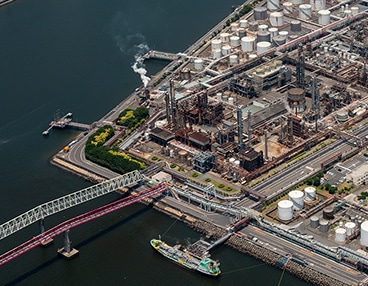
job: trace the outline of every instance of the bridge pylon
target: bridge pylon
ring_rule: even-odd
[[[44,217],[43,219],[42,217],[39,221],[40,234],[43,234],[45,231]],[[47,238],[49,239],[46,239],[41,242],[41,246],[45,247],[53,243],[53,239],[51,238]]]
[[[64,233],[64,247],[57,250],[57,251],[59,254],[60,255],[67,259],[70,259],[79,254],[79,251],[77,249],[73,248],[72,247],[72,243],[70,239],[69,234],[70,230],[68,228]]]

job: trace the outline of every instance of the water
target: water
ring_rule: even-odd
[[[19,0],[0,9],[0,137],[0,224],[39,204],[91,185],[79,178],[50,165],[48,160],[78,135],[72,131],[53,131],[48,138],[40,136],[57,109],[64,113],[73,112],[75,121],[90,123],[100,118],[141,84],[141,77],[132,70],[136,54],[147,47],[163,51],[176,52],[183,51],[192,43],[230,12],[230,6],[242,1],[202,0],[173,1],[157,0],[122,1],[72,0]],[[214,280],[185,270],[163,259],[150,249],[149,239],[171,228],[163,238],[171,243],[193,241],[199,238],[199,234],[170,218],[142,205],[136,205],[71,230],[72,245],[81,251],[79,257],[69,262],[57,257],[56,249],[62,246],[62,237],[57,237],[53,245],[47,248],[37,248],[0,268],[0,285],[174,285],[278,285],[282,272],[226,247],[217,249],[213,256],[221,261],[223,274],[220,279]],[[119,198],[116,193],[46,219],[46,227],[50,227],[70,217]],[[0,248],[1,254],[37,234],[38,226],[33,225],[1,241]],[[280,285],[307,285],[291,275],[285,274]],[[148,74],[155,73],[164,66],[159,62],[152,62],[147,66]]]

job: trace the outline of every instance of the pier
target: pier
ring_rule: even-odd
[[[141,59],[146,60],[155,59],[160,60],[173,61],[179,59],[180,55],[171,53],[157,51],[155,50],[151,50],[141,57],[143,58]]]
[[[53,128],[58,128],[63,129],[67,127],[72,128],[79,130],[85,131],[90,129],[91,127],[90,125],[81,123],[73,122],[72,123],[72,118],[73,114],[70,112],[60,118],[57,118],[54,120],[49,124],[49,128],[42,132],[43,137],[44,136],[48,136],[50,132]]]

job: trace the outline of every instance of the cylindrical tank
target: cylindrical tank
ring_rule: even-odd
[[[316,196],[316,189],[313,187],[312,187],[309,186],[304,189],[305,197],[305,198],[307,201],[311,201],[315,200]]]
[[[231,97],[230,96],[228,101],[230,105],[234,105],[234,98]]]
[[[262,41],[257,43],[257,55],[263,54],[264,52],[268,51],[271,47],[271,43],[266,41]]]
[[[299,18],[304,19],[306,20],[311,18],[312,14],[312,8],[310,4],[302,4],[300,5],[299,6]]]
[[[272,27],[268,29],[269,34],[270,32],[271,42],[273,38],[274,37],[278,35],[278,28],[274,27]]]
[[[310,5],[311,5],[313,10],[317,11],[326,9],[326,0],[310,0]]]
[[[239,23],[234,22],[230,24],[230,28],[232,32],[235,32],[239,27]]]
[[[292,20],[290,23],[290,30],[294,32],[300,32],[301,30],[301,22],[298,20]]]
[[[222,53],[221,49],[216,49],[212,51],[213,55],[213,58],[216,59],[217,59],[221,58],[222,54]]]
[[[321,25],[328,25],[330,22],[330,13],[332,13],[328,10],[321,10],[319,11],[318,12],[318,23]]]
[[[279,0],[267,0],[267,9],[272,10],[276,10],[280,8],[280,5]]]
[[[293,190],[288,193],[289,200],[293,203],[293,206],[295,210],[299,210],[303,209],[304,205],[304,195],[302,191],[298,190]]]
[[[186,165],[189,166],[193,165],[192,164],[192,158],[191,157],[187,157]]]
[[[353,235],[355,231],[356,225],[354,222],[346,222],[345,225],[346,232],[347,236],[349,236]]]
[[[278,218],[283,221],[287,221],[292,219],[293,215],[293,204],[291,201],[285,200],[281,200],[283,201],[278,202]]]
[[[234,163],[236,159],[232,157],[229,159],[229,163],[234,164]]]
[[[287,39],[289,33],[287,32],[289,31],[279,31],[279,35],[282,36],[283,36]]]
[[[290,0],[288,1],[294,4],[294,5],[298,5],[303,3],[305,1],[303,0]]]
[[[246,32],[245,28],[240,28],[237,30],[237,34],[240,39],[246,36]]]
[[[229,42],[229,40],[230,34],[226,33],[221,33],[220,36],[220,40],[225,43]]]
[[[319,224],[319,228],[322,233],[327,233],[329,228],[329,222],[326,220],[320,220]]]
[[[352,6],[354,7],[350,7],[352,8],[350,9],[352,13],[353,16],[358,14],[359,12],[359,7],[357,6]]]
[[[230,39],[230,45],[233,47],[238,47],[240,44],[240,38],[237,36],[231,36]]]
[[[312,216],[310,219],[310,226],[313,228],[318,228],[319,224],[319,218],[316,216]]]
[[[253,12],[254,19],[257,20],[263,20],[267,19],[267,9],[265,7],[261,6],[260,7],[256,7]]]
[[[180,162],[184,162],[182,163],[186,162],[188,154],[188,152],[184,150],[180,150],[178,153]]]
[[[328,219],[333,219],[334,217],[334,211],[332,207],[325,207],[323,210],[323,218]]]
[[[280,46],[286,43],[286,38],[284,36],[278,35],[274,37],[273,38],[272,40],[275,47]]]
[[[224,45],[222,48],[222,55],[227,55],[231,53],[231,46],[229,45]]]
[[[348,119],[348,111],[344,109],[340,109],[342,110],[338,110],[336,113],[336,117],[337,121],[342,122],[346,122]]]
[[[229,58],[229,63],[233,65],[236,64],[238,64],[238,56],[236,55],[230,55]]]
[[[197,70],[202,70],[203,68],[203,59],[195,59],[194,62],[194,68]]]
[[[360,241],[361,245],[366,246],[364,247],[368,247],[368,221],[364,221],[361,225],[360,228],[361,232],[361,236]]]
[[[211,48],[213,52],[215,49],[221,49],[221,47],[222,43],[220,39],[213,39],[211,42]]]
[[[262,24],[258,26],[258,32],[267,32],[268,30],[268,25]]]
[[[254,51],[255,39],[254,37],[246,36],[241,39],[242,50],[246,52],[250,52]]]
[[[238,22],[240,23],[240,27],[243,28],[247,28],[249,26],[248,21],[249,20],[243,19],[242,19]]]
[[[248,56],[248,60],[252,60],[257,58],[258,57],[257,54],[252,53],[254,54],[249,54]]]
[[[266,31],[267,32],[258,32],[257,35],[257,42],[270,42],[271,39],[270,32]]]
[[[287,91],[288,95],[287,97],[289,106],[292,110],[296,110],[300,112],[304,111],[306,107],[305,91],[303,89],[299,88],[292,88]]]
[[[251,21],[253,22],[249,22],[249,30],[253,32],[256,32],[258,29],[258,22],[256,21]]]
[[[235,167],[238,167],[239,169],[240,165],[240,160],[235,160],[234,163]],[[229,99],[230,101],[230,98]]]
[[[351,17],[352,15],[352,11],[349,9],[345,9],[344,13],[345,15],[345,17]]]
[[[271,25],[275,27],[279,27],[284,25],[284,16],[282,12],[271,12],[270,15],[270,21]]]
[[[287,15],[292,14],[293,12],[293,3],[291,2],[284,2],[283,5],[283,13]]]
[[[170,158],[173,158],[174,156],[174,150],[172,149],[170,149],[170,153],[168,154],[170,154]]]
[[[346,239],[346,235],[347,233],[346,229],[342,228],[341,229],[340,227],[335,229],[335,241],[338,243],[344,243]]]
[[[216,95],[216,99],[219,101],[223,100],[222,99],[222,92],[217,92]]]

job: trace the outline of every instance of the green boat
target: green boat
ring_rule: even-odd
[[[215,261],[208,257],[202,258],[197,257],[186,251],[181,249],[180,245],[171,246],[162,241],[158,239],[153,239],[149,242],[154,249],[165,257],[179,265],[188,269],[197,271],[203,274],[211,276],[218,276],[222,273],[219,267],[219,263]]]

